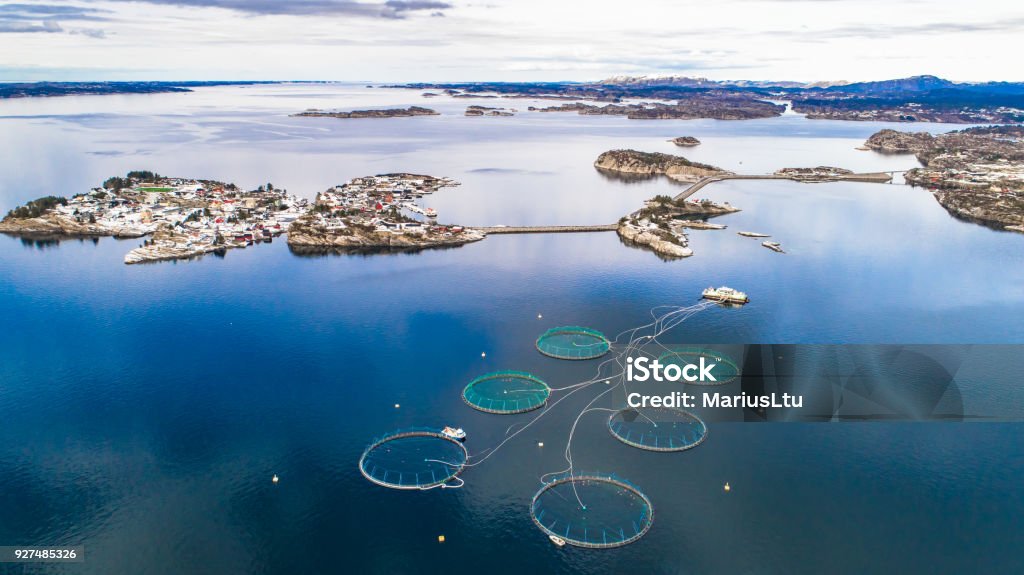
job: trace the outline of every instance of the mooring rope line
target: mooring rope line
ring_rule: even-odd
[[[497,452],[507,443],[531,427],[561,403],[577,392],[603,381],[611,382],[617,380],[616,385],[608,388],[593,398],[577,416],[570,430],[565,451],[566,460],[569,465],[567,469],[542,475],[541,480],[552,475],[568,472],[571,476],[574,468],[571,452],[571,445],[575,430],[582,415],[597,408],[592,407],[595,401],[621,386],[625,389],[625,358],[631,353],[638,350],[646,343],[655,342],[664,349],[668,349],[656,339],[712,304],[707,301],[695,305],[678,307],[674,306],[656,306],[649,311],[652,321],[643,325],[624,330],[608,341],[610,350],[626,337],[625,345],[597,366],[595,376],[590,379],[562,387],[549,387],[551,392],[562,391],[568,392],[549,404],[538,414],[529,421],[512,423],[506,430],[506,437],[496,445],[486,449],[479,453],[470,455],[463,467],[472,467],[483,463]],[[602,375],[603,370],[610,364],[614,364],[619,368],[606,375]],[[647,335],[637,335],[642,331],[650,330],[654,333]],[[670,309],[667,313],[659,315],[657,310]],[[523,425],[517,431],[512,431],[517,425]],[[584,506],[577,493],[577,500]],[[468,459],[476,459],[472,463]]]

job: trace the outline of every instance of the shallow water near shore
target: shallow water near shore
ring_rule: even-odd
[[[707,441],[688,453],[643,453],[613,439],[600,415],[585,415],[573,443],[577,467],[619,474],[642,488],[656,508],[653,529],[635,544],[616,550],[557,549],[531,522],[528,509],[542,474],[564,468],[565,435],[589,393],[568,399],[484,464],[466,470],[464,489],[405,493],[373,486],[358,473],[357,462],[367,441],[392,429],[420,425],[465,427],[471,454],[498,444],[510,424],[533,417],[488,415],[471,410],[458,396],[472,377],[497,369],[529,370],[557,388],[592,376],[594,362],[562,362],[541,356],[532,345],[538,334],[555,325],[588,325],[610,335],[649,321],[652,306],[693,304],[707,285],[728,285],[749,292],[752,302],[740,309],[709,308],[662,339],[680,343],[1024,343],[1024,236],[954,220],[925,190],[886,184],[731,181],[712,185],[700,193],[743,210],[714,220],[729,229],[690,231],[694,257],[670,263],[620,242],[614,233],[495,236],[460,248],[407,254],[297,256],[281,241],[191,261],[125,266],[121,258],[141,240],[38,242],[0,237],[0,545],[85,544],[87,561],[46,572],[103,573],[718,572],[898,572],[1017,571],[1022,461],[1021,391],[977,377],[964,391],[972,414],[991,415],[999,422],[742,423],[709,419]],[[199,89],[190,93],[0,101],[0,212],[41,195],[78,193],[131,169],[231,181],[250,188],[269,181],[306,197],[355,176],[400,171],[453,177],[464,185],[425,198],[445,222],[479,225],[610,224],[651,196],[685,189],[662,178],[629,183],[603,177],[591,165],[599,153],[617,147],[674,153],[742,173],[765,173],[781,167],[831,165],[862,171],[901,170],[917,165],[912,156],[887,156],[853,149],[884,124],[810,121],[795,115],[743,122],[653,121],[524,112],[533,101],[422,99],[419,92],[339,85],[283,85]],[[359,120],[289,118],[306,107],[351,108],[412,105],[437,108],[442,116]],[[469,104],[518,107],[513,118],[462,117]],[[788,253],[778,255],[736,231],[768,232]],[[677,148],[666,140],[685,134],[702,140],[697,148]],[[942,131],[954,126],[898,125],[903,129]]]

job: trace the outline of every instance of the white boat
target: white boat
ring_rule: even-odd
[[[436,218],[437,216],[437,212],[435,209],[431,208],[426,208],[425,211],[425,215],[428,217],[432,218]]]
[[[454,428],[449,426],[445,426],[441,432],[445,436],[454,440],[461,441],[466,438],[466,432],[461,428]]]
[[[557,546],[562,547],[566,544],[565,540],[555,535],[549,535],[549,539]]]
[[[781,243],[775,242],[766,241],[762,243],[762,246],[772,250],[779,253],[785,253],[781,247]]]
[[[749,299],[746,293],[724,286],[718,288],[708,287],[702,293],[702,298],[724,303],[747,303]]]
[[[746,237],[759,238],[766,237],[770,237],[770,235],[761,233],[745,231],[741,231],[737,234]]]

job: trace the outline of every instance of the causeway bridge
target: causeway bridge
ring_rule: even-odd
[[[759,175],[726,174],[706,177],[696,182],[674,197],[674,201],[682,201],[692,196],[706,186],[716,182],[727,180],[789,180],[804,183],[820,183],[840,181],[847,181],[877,183],[890,183],[894,176],[893,172],[839,174],[834,176],[812,177],[804,177],[788,175],[767,174]],[[496,234],[560,233],[580,233],[614,231],[618,226],[617,222],[611,224],[589,225],[518,226],[496,226],[484,227],[470,226],[474,229],[482,231],[489,235]],[[632,217],[639,213],[639,210],[629,215]]]
[[[596,232],[613,231],[617,229],[618,224],[589,225],[533,226],[511,226],[471,227],[473,229],[482,231],[489,235],[496,234],[551,233],[577,233]]]
[[[823,183],[839,181],[847,181],[877,183],[889,183],[893,178],[893,174],[889,172],[879,172],[875,173],[865,173],[843,174],[818,178],[771,174],[755,175],[729,174],[705,177],[693,184],[685,190],[675,196],[673,200],[680,201],[687,199],[707,185],[724,180],[789,180],[804,183]]]

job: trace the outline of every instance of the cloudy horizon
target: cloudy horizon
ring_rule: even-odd
[[[721,80],[864,81],[930,74],[958,81],[1023,81],[1015,60],[1024,18],[1010,2],[979,0],[966,13],[962,4],[946,0],[913,0],[895,5],[881,0],[635,0],[625,3],[556,3],[537,0],[366,0],[23,0],[0,4],[0,81],[165,80],[309,80],[399,82],[594,80],[617,75],[683,75]]]

